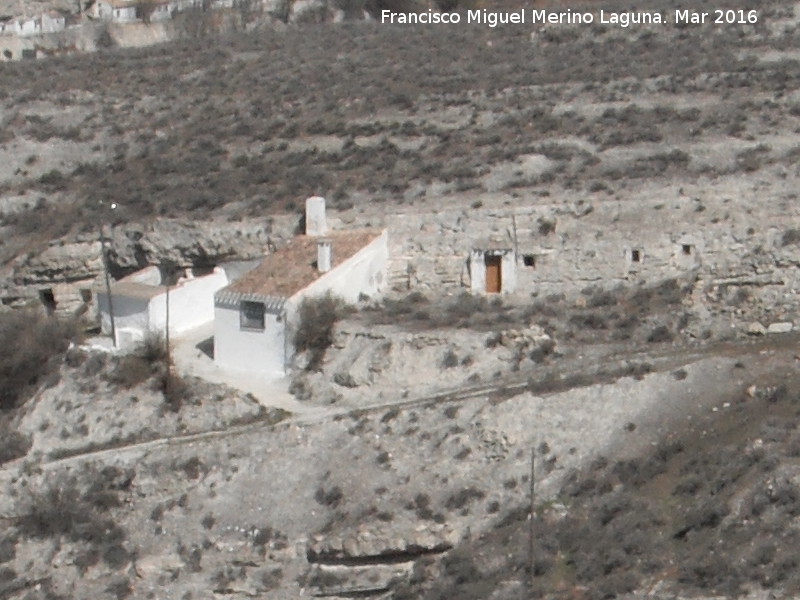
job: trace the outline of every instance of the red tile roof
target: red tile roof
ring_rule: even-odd
[[[317,242],[321,239],[331,240],[331,268],[334,269],[380,236],[382,232],[378,230],[356,230],[358,231],[331,232],[324,236],[318,237],[301,235],[293,238],[286,246],[267,256],[260,265],[223,290],[236,293],[289,298],[312,283],[322,275],[316,268],[317,252]]]

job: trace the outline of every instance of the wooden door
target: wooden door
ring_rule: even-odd
[[[498,255],[485,255],[486,277],[486,293],[499,293],[501,290],[501,261],[502,257]]]

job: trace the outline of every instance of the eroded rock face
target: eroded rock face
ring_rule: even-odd
[[[79,281],[93,278],[102,271],[102,263],[98,236],[80,235],[72,238],[53,241],[44,251],[37,253],[30,253],[20,256],[15,263],[13,279],[17,284],[22,285],[42,283]]]
[[[208,223],[162,220],[148,225],[128,227],[114,231],[111,238],[110,260],[119,268],[135,268],[147,264],[157,264],[167,260],[184,266],[197,265],[211,266],[225,260],[257,258],[265,253],[269,244],[270,225],[265,221],[258,220],[233,224],[216,222]]]
[[[258,258],[269,249],[271,225],[265,219],[232,224],[225,222],[189,222],[174,220],[162,220],[149,224],[131,224],[106,231],[110,268],[113,274],[120,274],[150,265],[168,261],[180,266],[213,266],[224,260]],[[93,278],[102,273],[99,234],[84,234],[52,242],[44,251],[21,256],[14,266],[13,280],[20,285],[79,281]]]
[[[388,526],[385,530],[375,529],[371,530],[365,529],[354,532],[348,537],[315,536],[308,550],[309,563],[345,563],[352,561],[371,559],[372,563],[383,560],[396,560],[400,557],[410,560],[422,555],[443,552],[455,546],[461,536],[448,525],[433,523],[421,523],[413,530],[402,536]]]

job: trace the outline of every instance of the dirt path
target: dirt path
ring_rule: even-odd
[[[268,420],[217,430],[158,439],[95,450],[47,461],[42,464],[43,468],[52,469],[74,465],[86,460],[137,453],[143,456],[158,448],[190,444],[211,440],[229,439],[276,427],[298,426],[304,427],[347,416],[391,409],[406,409],[440,403],[454,403],[483,396],[491,400],[502,400],[529,390],[542,397],[575,388],[615,381],[621,377],[641,375],[631,371],[631,365],[648,363],[653,372],[665,372],[713,357],[737,358],[753,365],[760,364],[760,369],[768,368],[779,361],[789,364],[798,360],[795,353],[800,335],[785,335],[779,337],[758,339],[757,341],[723,342],[688,351],[672,347],[648,353],[610,355],[604,363],[593,365],[571,365],[563,378],[534,380],[523,373],[514,381],[496,385],[456,389],[410,400],[378,403],[360,408],[306,405],[294,400],[292,404],[301,406],[302,410],[293,412],[292,416],[276,424]],[[12,467],[22,465],[24,458],[7,464],[0,475],[8,475]]]

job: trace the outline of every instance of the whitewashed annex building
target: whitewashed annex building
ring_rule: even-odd
[[[215,294],[214,338],[214,360],[220,367],[230,370],[246,371],[270,377],[283,376],[294,353],[293,335],[297,322],[297,311],[303,299],[331,294],[348,302],[356,302],[362,295],[373,296],[382,290],[387,280],[388,256],[388,235],[386,230],[328,231],[325,213],[325,199],[317,197],[306,200],[306,234],[295,237],[286,246],[267,256],[260,265]]]
[[[111,303],[106,290],[99,291],[97,297],[102,333],[112,335],[112,308],[113,312],[113,330],[115,346],[123,350],[131,349],[141,342],[149,332],[165,335],[168,321],[170,335],[178,335],[212,321],[214,317],[214,293],[229,283],[225,271],[218,267],[208,270],[184,269],[174,285],[167,286],[164,274],[158,266],[150,266],[111,284]]]

